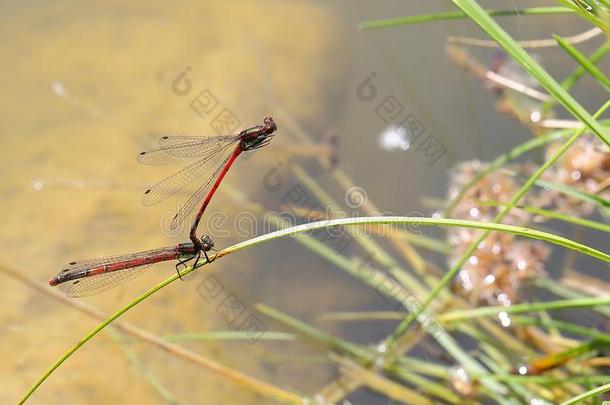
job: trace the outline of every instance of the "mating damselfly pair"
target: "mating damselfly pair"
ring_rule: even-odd
[[[171,225],[171,229],[177,229],[191,214],[199,206],[189,232],[190,242],[141,252],[72,262],[65,266],[48,284],[57,286],[70,297],[78,297],[92,295],[112,288],[141,274],[153,264],[173,260],[179,261],[176,267],[179,275],[179,266],[193,260],[196,265],[203,253],[207,263],[212,261],[208,254],[215,245],[209,236],[197,237],[197,230],[201,219],[213,196],[232,165],[242,152],[254,150],[265,146],[270,142],[277,127],[272,117],[266,117],[262,124],[243,130],[237,134],[205,137],[195,136],[164,136],[159,139],[158,149],[139,153],[137,158],[140,163],[150,165],[170,165],[182,163],[188,163],[185,167],[144,192],[142,201],[145,206],[154,205],[177,193],[198,180],[200,185],[174,216]]]

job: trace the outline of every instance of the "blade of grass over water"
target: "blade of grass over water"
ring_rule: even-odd
[[[472,0],[451,0],[492,38],[497,41],[500,46],[533,77],[555,98],[573,115],[582,122],[607,145],[610,146],[610,136],[592,116],[551,76],[547,73],[545,69],[533,58],[502,28],[494,21],[476,1]]]
[[[561,86],[566,90],[568,90],[576,84],[577,82],[586,72],[585,68],[583,66],[579,66],[565,79],[561,82]],[[594,65],[600,61],[610,50],[610,40],[606,40],[605,42],[594,51],[588,59],[588,62]],[[542,105],[541,110],[544,115],[551,110],[554,104],[556,104],[556,99],[551,99]]]
[[[485,379],[489,379],[489,378],[500,381],[511,381],[528,384],[533,383],[551,386],[561,386],[570,383],[604,383],[609,380],[607,376],[598,375],[576,376],[558,377],[554,375],[529,375],[507,374],[497,373],[499,374],[492,374],[480,378]]]
[[[554,211],[542,209],[535,207],[517,205],[515,208],[550,219],[554,219],[573,224],[586,227],[608,233],[610,233],[610,225],[600,222],[584,219],[580,217],[569,215]],[[505,206],[505,204],[495,201],[479,201],[479,204],[483,206]]]
[[[533,239],[541,240],[573,250],[577,251],[605,262],[610,262],[610,254],[598,250],[564,237],[526,227],[495,223],[467,220],[419,217],[381,216],[383,217],[367,217],[345,218],[312,222],[274,231],[264,235],[253,238],[224,249],[218,253],[217,258],[275,239],[288,236],[297,236],[301,233],[309,233],[324,228],[342,226],[357,226],[371,224],[392,224],[396,225],[415,224],[422,226],[428,225],[450,227],[459,227],[505,232]]]
[[[606,91],[610,92],[610,81],[606,75],[598,68],[594,64],[590,62],[588,58],[579,51],[574,46],[564,39],[558,35],[554,35],[554,37],[560,46],[582,66],[591,76],[595,78],[598,82]]]
[[[259,303],[254,305],[257,311],[283,324],[288,325],[306,337],[316,342],[321,343],[331,348],[337,352],[345,354],[350,353],[365,361],[369,362],[374,360],[374,355],[368,350],[358,345],[346,341],[323,332],[316,328],[308,324],[264,304]]]
[[[402,318],[402,316],[399,312],[393,311],[358,311],[356,312],[334,312],[324,313],[319,316],[319,319],[323,321],[362,321],[379,320],[383,321],[388,320],[397,320]]]
[[[394,18],[367,21],[360,24],[359,28],[363,29],[386,28],[404,25],[416,24],[433,21],[437,21],[461,19],[468,18],[464,12],[456,11],[449,12],[441,12],[422,15],[409,16]],[[535,15],[556,14],[573,13],[574,11],[566,7],[533,7],[529,8],[500,10],[486,10],[492,16],[516,16]]]
[[[480,307],[467,310],[461,310],[437,315],[439,320],[445,322],[449,322],[459,320],[470,319],[478,317],[491,316],[495,315],[501,312],[512,313],[516,313],[535,312],[545,310],[552,310],[580,308],[590,308],[600,306],[605,306],[610,305],[610,297],[594,298],[577,298],[566,300],[551,301],[517,304],[508,307],[502,306]]]
[[[408,328],[413,321],[423,314],[433,301],[450,282],[474,252],[480,244],[492,231],[486,230],[482,235],[478,237],[455,263],[443,277],[439,283],[428,296],[417,310],[404,319],[387,341],[388,346],[392,345]],[[552,166],[585,131],[585,126],[574,133],[566,143],[562,145],[556,153],[540,167],[536,171],[515,194],[510,201],[494,218],[493,223],[498,223],[507,215],[512,208],[516,206],[521,199],[530,189],[546,170]],[[610,105],[610,100],[596,112],[595,117],[599,117]]]
[[[421,392],[420,384],[418,391],[412,390],[399,383],[389,379],[373,370],[365,367],[347,358],[334,355],[330,356],[342,367],[342,375],[347,376],[352,380],[361,382],[371,389],[376,391],[390,399],[401,403],[408,404],[415,403],[423,405],[433,405],[434,403],[431,399],[425,396]]]
[[[583,298],[588,297],[580,292],[571,289],[551,279],[543,277],[535,280],[535,284],[538,288],[542,288],[560,297],[569,298]],[[593,309],[606,317],[610,318],[610,307],[602,307],[598,308]]]
[[[157,376],[149,370],[139,357],[135,351],[128,345],[128,341],[116,330],[112,327],[108,328],[108,332],[112,339],[117,343],[124,353],[126,357],[131,364],[149,384],[160,396],[167,404],[178,404],[179,402],[174,397],[168,388],[164,386]]]
[[[450,338],[450,336],[443,333],[436,333],[431,328],[430,332],[435,339],[453,355],[457,362],[465,366],[465,368],[471,372],[475,372],[479,374],[485,370],[481,369],[475,361],[474,362],[466,355],[460,354],[461,348],[452,346],[450,341],[444,338]],[[320,249],[327,249],[324,245],[311,238],[299,238],[300,242],[309,244],[312,243],[316,243],[323,246],[317,247]],[[503,392],[499,387],[490,386],[486,388],[493,389],[493,392]],[[368,274],[368,270],[360,269],[356,271],[357,275],[362,275],[363,272]],[[422,321],[424,322],[424,329],[429,322]],[[485,386],[492,381],[484,381]],[[502,399],[494,398],[498,401],[502,402]],[[302,226],[308,227],[311,224],[306,224]],[[336,225],[338,223],[336,219],[333,223]],[[365,277],[366,282],[370,277]],[[330,255],[331,259],[335,255]],[[365,218],[361,218],[361,220],[366,220]],[[493,396],[497,396],[492,394],[491,394]]]
[[[583,393],[570,399],[570,400],[562,402],[560,405],[570,405],[577,404],[581,403],[587,399],[610,391],[610,383],[606,384],[598,387]]]
[[[597,195],[585,192],[578,189],[574,187],[569,186],[559,183],[551,182],[543,180],[536,181],[536,185],[546,188],[555,190],[580,200],[586,202],[593,204],[603,209],[606,208],[610,208],[610,201],[603,198]]]
[[[217,340],[233,341],[234,340],[243,340],[247,341],[253,338],[248,331],[209,331],[211,332],[189,333],[162,336],[162,339],[173,342],[189,342],[194,341]],[[266,331],[263,335],[258,338],[258,340],[283,341],[292,341],[296,340],[296,336],[286,333],[280,332]]]
[[[544,322],[548,323],[559,329],[572,333],[577,334],[601,341],[610,344],[610,334],[599,331],[593,328],[590,328],[578,325],[568,322],[551,319],[544,321]],[[511,319],[513,323],[524,325],[537,325],[539,326],[543,324],[542,320],[531,317],[521,316],[513,316]]]

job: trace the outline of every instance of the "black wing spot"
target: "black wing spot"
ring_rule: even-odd
[[[145,191],[144,194],[148,194],[153,190],[149,189]]]
[[[78,262],[74,261],[72,262],[70,262],[69,265],[74,265]]]
[[[139,155],[144,155],[148,152],[142,151],[144,152],[140,152]]]

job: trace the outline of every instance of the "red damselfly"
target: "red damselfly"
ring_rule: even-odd
[[[192,243],[183,243],[179,245],[149,250],[136,253],[97,258],[88,260],[71,262],[53,278],[48,282],[52,286],[57,286],[70,297],[79,297],[92,295],[105,291],[130,280],[141,274],[153,264],[173,260],[179,260],[176,269],[179,275],[179,266],[189,261],[198,254],[198,249],[208,251],[213,248],[213,243],[210,238],[204,237],[199,241],[200,249]]]
[[[165,165],[181,163],[193,160],[195,161],[144,192],[142,201],[145,206],[150,206],[156,204],[177,193],[193,182],[204,180],[197,189],[178,211],[174,216],[170,225],[170,229],[177,229],[198,205],[199,207],[190,229],[189,237],[199,255],[203,252],[208,263],[210,260],[196,235],[198,226],[204,212],[224,177],[237,158],[243,152],[261,148],[269,143],[277,127],[272,117],[265,117],[263,124],[246,129],[235,135],[206,137],[192,136],[164,136],[159,139],[159,148],[151,151],[141,152],[137,158],[140,163],[152,165]]]

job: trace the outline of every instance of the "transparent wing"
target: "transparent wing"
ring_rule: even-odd
[[[195,208],[201,204],[214,182],[231,156],[226,156],[222,164],[219,164],[217,170],[210,176],[206,182],[202,184],[182,206],[174,216],[170,225],[170,230],[179,229],[179,226],[191,215]]]
[[[58,285],[58,288],[62,291],[69,297],[81,297],[93,295],[108,290],[125,283],[144,273],[153,264],[148,264],[142,266],[104,273],[98,275],[90,276],[73,280],[67,281]]]
[[[228,136],[200,137],[192,136],[164,136],[159,139],[159,148],[149,151],[141,152],[137,158],[138,162],[149,165],[170,165],[180,163],[190,159],[203,158],[216,154],[223,150],[228,145],[232,145],[239,141],[239,135],[230,135]]]
[[[188,185],[197,180],[207,183],[218,174],[216,171],[210,176],[210,171],[217,169],[218,165],[225,161],[233,149],[231,144],[225,144],[223,148],[216,153],[203,158],[185,167],[179,171],[173,174],[151,188],[146,190],[142,198],[143,205],[148,206],[152,206],[181,191]]]
[[[169,154],[180,157],[185,158],[206,156],[211,153],[215,153],[225,147],[228,143],[233,144],[241,138],[237,135],[230,135],[228,136],[200,137],[184,136],[164,136],[159,139],[159,148]]]

